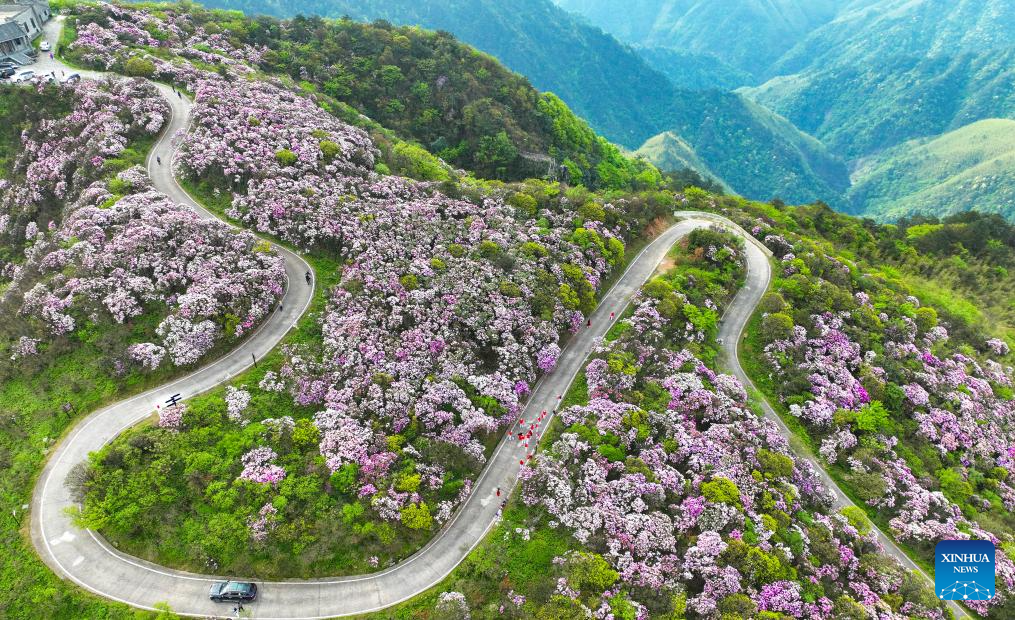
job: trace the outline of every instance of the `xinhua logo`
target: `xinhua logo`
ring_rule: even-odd
[[[935,552],[935,588],[940,599],[949,600],[988,600],[994,597],[995,589],[995,548],[992,542],[981,540],[951,540],[938,542]]]

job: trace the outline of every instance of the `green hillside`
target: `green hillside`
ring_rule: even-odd
[[[715,91],[685,92],[673,110],[672,129],[693,147],[698,157],[707,164],[714,174],[728,183],[734,190],[746,196],[770,198],[779,197],[787,201],[802,203],[820,200],[837,207],[843,206],[839,197],[848,188],[848,174],[843,162],[828,152],[820,142],[802,133],[785,119],[737,94]]]
[[[833,20],[815,29],[784,55],[771,69],[774,76],[837,65],[881,64],[886,59],[901,55],[927,57],[976,52],[1015,46],[1015,5],[1008,0],[855,0],[846,4]]]
[[[692,90],[705,90],[715,88],[727,90],[754,83],[754,79],[749,73],[731,66],[712,54],[695,54],[664,47],[637,47],[637,51],[651,67],[663,74],[677,87]]]
[[[674,132],[664,132],[648,140],[634,154],[644,158],[663,171],[690,169],[705,177],[714,179],[728,190],[728,186],[711,171],[706,163],[701,160],[689,144]]]
[[[865,163],[854,175],[855,182],[848,195],[852,203],[861,208],[864,214],[882,220],[892,220],[913,214],[944,216],[974,209],[985,213],[996,213],[1015,220],[1015,120],[992,119],[975,123],[931,140],[915,141],[898,146]]]
[[[1015,117],[1015,92],[1011,87],[1015,74],[1015,46],[1004,49],[928,58],[909,56],[886,57],[875,63],[843,56],[840,63],[825,69],[776,78],[761,86],[743,90],[744,94],[784,116],[802,130],[820,138],[832,151],[849,158],[860,157],[911,139],[938,135],[984,118]]]
[[[618,3],[613,0],[556,0],[559,6],[583,15],[591,22],[626,42],[655,47],[667,47],[685,52],[714,55],[729,65],[761,79],[768,76],[770,66],[812,30],[832,19],[846,2],[842,0],[638,0],[631,2]]]

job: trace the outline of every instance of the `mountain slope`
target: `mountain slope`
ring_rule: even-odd
[[[597,130],[611,140],[633,148],[665,127],[658,127],[658,119],[672,101],[672,87],[666,77],[650,68],[635,52],[599,30],[588,26],[546,0],[520,0],[504,3],[493,0],[309,0],[295,4],[278,0],[212,0],[208,6],[286,17],[299,13],[335,17],[348,16],[358,20],[384,19],[397,24],[416,25],[435,30],[447,30],[461,40],[497,58],[511,69],[524,75],[539,89],[556,93],[579,115],[589,120]]]
[[[666,47],[689,53],[714,55],[730,65],[760,78],[767,77],[770,66],[814,28],[831,20],[848,0],[636,0],[619,4],[612,0],[556,0],[559,6],[584,16],[591,22],[626,42],[655,47]]]
[[[686,141],[717,176],[730,184],[738,193],[766,200],[776,196],[790,202],[801,203],[823,200],[833,206],[843,206],[838,197],[848,188],[848,175],[844,163],[826,150],[819,141],[802,133],[785,119],[737,94],[714,91],[684,93],[674,110],[671,122],[672,129]]]
[[[1015,218],[1015,120],[993,119],[978,122],[931,140],[909,142],[890,150],[866,163],[855,174],[855,182],[848,195],[853,204],[862,205],[864,214],[884,221],[914,214],[942,216],[970,210],[1001,214],[1010,219]]]
[[[666,131],[647,140],[634,154],[642,157],[664,171],[679,170],[689,168],[707,178],[712,178],[716,180],[728,190],[728,187],[709,167],[706,163],[699,158],[692,146],[674,132]]]
[[[758,102],[783,115],[801,129],[821,139],[832,150],[849,158],[866,155],[911,139],[936,135],[982,119],[996,117],[1015,117],[1015,93],[1011,86],[1015,77],[1015,46],[1006,49],[964,53],[957,56],[939,56],[928,58],[904,56],[883,59],[876,63],[856,62],[834,65],[826,69],[776,78],[761,86],[741,91]]]
[[[693,90],[721,89],[728,90],[754,83],[754,78],[747,72],[731,66],[712,54],[695,54],[664,47],[636,47],[636,51],[654,69],[665,75],[676,87]]]
[[[846,188],[846,169],[826,153],[819,143],[795,130],[790,124],[735,95],[718,91],[692,91],[675,88],[665,76],[650,69],[634,51],[545,0],[518,0],[509,6],[490,0],[455,0],[450,2],[397,0],[372,0],[357,2],[314,0],[294,7],[276,0],[211,0],[210,5],[253,13],[284,15],[299,11],[316,12],[326,16],[348,15],[360,19],[387,19],[396,23],[449,31],[530,78],[537,88],[553,91],[606,138],[629,148],[638,148],[646,139],[672,129],[698,150],[698,156],[736,191],[752,198],[768,199],[777,195],[792,203],[821,199],[833,204],[840,199],[839,190]]]
[[[784,55],[773,68],[775,75],[795,73],[811,68],[845,64],[856,65],[880,62],[887,58],[901,55],[925,57],[954,55],[966,52],[978,52],[1015,45],[1015,4],[1007,0],[854,0],[832,21],[816,29]]]

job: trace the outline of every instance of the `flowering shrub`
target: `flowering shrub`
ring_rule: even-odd
[[[173,431],[178,431],[182,429],[184,422],[184,416],[186,412],[186,405],[181,404],[158,409],[158,424],[159,428],[166,429]]]
[[[259,447],[248,452],[242,457],[243,470],[240,475],[241,479],[259,483],[277,483],[284,479],[286,474],[284,468],[269,462],[276,459],[278,455],[269,447]]]
[[[177,367],[195,364],[223,338],[239,338],[266,316],[283,290],[284,270],[281,259],[251,234],[237,232],[219,222],[205,220],[152,189],[143,167],[126,168],[107,184],[98,180],[100,174],[118,169],[131,141],[160,131],[168,108],[154,88],[139,81],[81,82],[74,86],[72,113],[25,133],[14,171],[24,179],[0,189],[0,205],[6,225],[0,234],[7,241],[25,240],[24,260],[1,271],[10,278],[0,303],[25,319],[15,327],[29,332],[24,341],[50,341],[104,324],[129,325],[149,312],[165,316],[153,331],[133,336],[158,338],[158,342],[136,342],[113,352],[117,373],[129,359],[148,371],[158,368],[167,355]],[[30,349],[20,345],[15,354],[23,357]]]
[[[716,373],[682,345],[695,345],[697,338],[658,321],[643,320],[659,302],[645,294],[619,337],[603,346],[587,367],[588,402],[559,412],[566,429],[548,450],[522,471],[524,502],[542,509],[551,528],[563,528],[595,556],[561,558],[556,605],[595,612],[590,600],[609,612],[628,605],[644,618],[683,609],[697,617],[751,617],[762,610],[800,618],[840,618],[856,609],[874,611],[886,617],[944,618],[939,604],[919,580],[883,555],[875,534],[862,513],[829,513],[831,498],[807,463],[796,459],[776,426],[747,410],[745,389],[734,377]],[[601,580],[586,577],[595,563],[604,561]],[[657,294],[658,284],[649,283],[644,292]],[[645,346],[646,342],[666,343],[670,346]],[[895,616],[904,601],[907,611]]]
[[[622,255],[623,247],[614,233],[593,220],[573,230],[574,212],[544,213],[542,221],[526,220],[498,196],[485,196],[479,204],[451,198],[427,185],[371,172],[376,152],[365,133],[340,122],[308,100],[265,82],[231,82],[209,76],[196,86],[195,130],[183,140],[182,173],[235,189],[230,215],[250,226],[306,248],[337,254],[345,260],[341,285],[332,291],[321,322],[324,340],[318,351],[292,346],[272,389],[286,389],[300,406],[324,406],[314,421],[321,433],[320,450],[333,473],[346,464],[357,465],[363,489],[372,488],[377,512],[394,520],[415,496],[377,486],[402,455],[372,438],[378,430],[391,437],[413,425],[424,438],[456,446],[477,465],[485,461],[482,438],[498,429],[512,416],[537,373],[551,370],[559,353],[558,332],[584,322],[580,311],[589,309],[593,290]]]
[[[131,60],[144,59],[152,63],[151,77],[187,83],[198,73],[191,61],[205,65],[223,65],[235,72],[250,72],[249,63],[257,64],[262,59],[264,50],[248,45],[236,45],[227,37],[219,33],[210,33],[187,12],[165,11],[154,12],[147,9],[109,4],[76,6],[72,9],[78,22],[77,37],[66,52],[77,62],[130,75],[128,64]],[[171,62],[158,55],[144,54],[169,51],[188,62]]]
[[[800,258],[801,271],[780,282],[778,288],[797,316],[817,305],[811,286],[825,289],[827,298],[840,298],[839,309],[816,312],[803,324],[794,325],[788,338],[769,333],[764,356],[777,374],[781,397],[789,412],[805,421],[821,445],[820,453],[828,462],[840,468],[855,493],[884,516],[896,538],[929,553],[939,539],[990,539],[1008,551],[1015,524],[1015,494],[1009,482],[1014,466],[1015,372],[995,359],[972,357],[972,348],[958,347],[932,308],[921,307],[919,300],[874,287],[862,291],[848,269],[843,273],[837,259],[819,254],[800,242],[794,249]],[[997,553],[998,595],[991,601],[970,603],[979,613],[1006,615],[1015,581],[1015,564],[1007,552]],[[981,349],[999,358],[1009,354],[1004,341],[991,339]],[[989,512],[990,531],[977,523],[977,516]]]

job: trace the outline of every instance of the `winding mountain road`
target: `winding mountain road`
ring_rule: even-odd
[[[178,392],[185,398],[214,388],[251,366],[251,354],[260,359],[281,341],[308,308],[315,287],[306,285],[303,274],[311,269],[298,255],[280,247],[289,280],[282,308],[232,352],[185,377],[97,411],[78,422],[52,452],[34,490],[31,520],[31,539],[40,556],[57,574],[98,595],[140,608],[154,609],[156,604],[167,603],[176,614],[204,617],[231,616],[232,605],[212,603],[207,596],[211,583],[222,578],[164,568],[119,552],[95,532],[75,528],[66,510],[76,505],[64,483],[71,469],[131,426],[150,416],[157,406]],[[510,490],[515,484],[521,463],[530,451],[508,434],[497,447],[469,497],[450,522],[420,551],[389,569],[372,574],[339,578],[261,583],[257,602],[246,605],[246,617],[285,620],[326,618],[370,612],[403,602],[439,583],[477,546],[496,521],[499,504],[496,489]],[[560,356],[557,368],[538,382],[522,415],[526,427],[543,411],[553,411],[590,352],[609,329],[611,312],[619,317],[645,281],[651,277],[673,244],[697,228],[721,224],[747,239],[748,279],[730,306],[720,331],[727,363],[744,384],[751,385],[737,358],[737,341],[772,279],[768,253],[760,243],[727,219],[708,213],[684,212],[675,214],[682,219],[651,242],[631,263],[591,317],[592,325],[574,336]],[[173,177],[170,164],[177,148],[176,136],[188,126],[193,104],[185,97],[177,97],[169,86],[156,84],[174,112],[171,121],[149,156],[148,169],[156,188],[207,218],[216,217],[189,198]],[[851,505],[848,499],[812,457],[800,455],[810,459],[836,497],[836,506]],[[879,532],[886,550],[909,567],[919,570],[889,539]],[[73,71],[47,58],[40,62],[41,71]],[[790,437],[789,430],[766,403],[764,412]],[[50,41],[56,41],[59,30],[56,19],[48,27]],[[550,415],[534,431],[540,438],[550,423]],[[104,74],[79,71],[84,77],[103,78]]]

